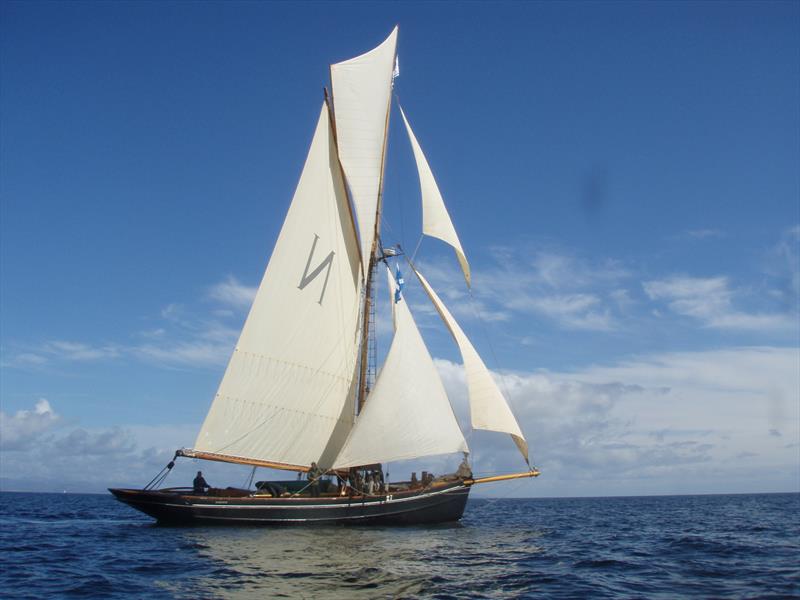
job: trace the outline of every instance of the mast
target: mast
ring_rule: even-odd
[[[374,225],[374,234],[366,273],[365,294],[363,307],[361,345],[359,376],[359,386],[357,398],[357,410],[359,414],[363,408],[369,388],[367,378],[369,355],[370,312],[372,308],[373,296],[372,284],[376,263],[376,255],[379,239],[386,157],[388,142],[388,131],[391,108],[391,92],[390,92],[386,108],[383,142],[376,211]],[[391,64],[395,65],[396,55],[396,48]]]

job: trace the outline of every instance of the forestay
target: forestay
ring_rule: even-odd
[[[314,461],[330,464],[349,433],[353,420],[353,386],[356,359],[360,288],[360,271],[357,241],[338,161],[327,107],[323,105],[309,153],[290,207],[262,281],[222,381],[195,444],[196,451],[303,467]]]
[[[392,78],[396,49],[397,27],[380,46],[360,56],[331,65],[331,76],[338,147],[341,161],[349,187],[358,223],[362,259],[366,270],[375,235],[389,113]]]
[[[509,433],[527,462],[528,462],[528,447],[517,421],[492,376],[472,344],[446,307],[427,281],[415,268],[415,272],[442,319],[450,331],[458,346],[463,360],[468,390],[472,428]]]
[[[400,110],[413,150],[419,176],[422,204],[423,234],[438,238],[452,246],[460,264],[468,287],[471,282],[471,277],[469,265],[431,169],[402,108]]]
[[[334,465],[338,468],[417,458],[419,457],[468,451],[467,444],[459,427],[437,370],[418,330],[405,300],[402,296],[395,303],[395,280],[388,271],[389,285],[395,314],[395,335],[383,367],[348,439]]]

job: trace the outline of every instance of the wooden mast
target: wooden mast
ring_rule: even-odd
[[[382,208],[383,187],[385,170],[386,154],[388,142],[388,131],[392,97],[391,92],[387,103],[386,112],[380,174],[373,239],[366,273],[365,296],[362,319],[362,328],[359,377],[359,386],[357,400],[357,412],[360,413],[364,406],[368,389],[367,375],[369,356],[369,329],[370,313],[372,302],[372,283],[375,264],[375,256],[379,239]],[[396,61],[396,48],[395,56],[392,62],[392,69]],[[390,84],[393,86],[393,77]]]

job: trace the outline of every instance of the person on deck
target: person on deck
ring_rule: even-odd
[[[193,490],[195,494],[204,494],[210,487],[210,486],[203,477],[202,472],[198,471],[196,476],[193,481]]]
[[[310,468],[308,472],[307,477],[310,482],[310,492],[312,497],[320,497],[320,489],[319,478],[323,475],[323,471],[317,466],[316,462],[312,462]]]
[[[461,479],[471,479],[473,474],[468,462],[468,456],[465,451],[463,459],[456,472],[456,476]]]

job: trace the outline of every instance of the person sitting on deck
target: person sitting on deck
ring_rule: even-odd
[[[310,488],[310,492],[312,497],[320,497],[320,489],[319,478],[323,475],[323,471],[317,466],[316,462],[312,462],[310,468],[308,472],[307,477],[310,482],[309,486]]]
[[[193,481],[193,492],[196,494],[204,494],[210,486],[203,477],[202,472],[198,471],[196,476]]]
[[[456,476],[461,479],[471,479],[473,474],[467,458],[467,453],[465,451],[463,459],[456,472]]]

